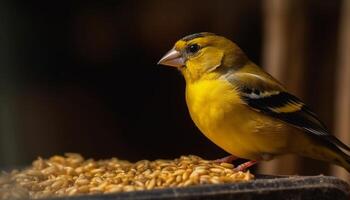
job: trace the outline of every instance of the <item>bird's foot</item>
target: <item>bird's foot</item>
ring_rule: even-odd
[[[214,160],[213,161],[213,162],[218,163],[231,163],[235,160],[239,158],[232,155],[229,156],[226,156],[226,157]]]
[[[241,164],[234,169],[237,171],[244,171],[248,168],[252,166],[258,162],[256,161],[249,161],[247,162],[246,162],[242,164]]]

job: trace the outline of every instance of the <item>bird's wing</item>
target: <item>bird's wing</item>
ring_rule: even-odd
[[[300,129],[302,129],[306,132],[322,138],[345,150],[350,151],[350,148],[335,137],[329,133],[327,129],[314,113],[297,97],[289,93],[276,81],[267,75],[263,76],[259,76],[251,73],[238,73],[230,76],[228,80],[237,87],[241,93],[242,100],[253,109],[257,111],[278,119]]]

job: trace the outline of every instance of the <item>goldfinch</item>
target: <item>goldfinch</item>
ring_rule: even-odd
[[[259,161],[267,161],[284,154],[294,154],[328,162],[341,166],[350,172],[350,156],[348,155],[350,148],[335,137],[331,135],[325,126],[311,110],[298,98],[287,91],[283,85],[262,69],[252,62],[238,46],[227,38],[212,33],[205,32],[189,35],[176,42],[174,46],[158,63],[164,65],[175,67],[182,73],[186,82],[186,101],[191,118],[203,134],[217,145],[232,155],[224,159],[224,161],[240,158],[251,160],[237,167],[237,170],[244,170]]]

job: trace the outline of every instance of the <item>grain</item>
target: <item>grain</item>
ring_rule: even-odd
[[[255,177],[248,172],[237,172],[232,164],[228,163],[216,163],[193,155],[185,156],[172,160],[157,160],[153,161],[143,160],[133,163],[115,158],[97,161],[90,159],[85,160],[80,154],[69,153],[64,156],[54,156],[48,159],[39,158],[33,162],[31,166],[21,171],[15,170],[8,174],[4,173],[0,176],[0,199],[26,199],[30,198],[35,199],[53,197],[78,195],[87,194],[126,192],[171,187],[185,187],[200,184],[211,184],[230,183],[242,181],[249,181]]]

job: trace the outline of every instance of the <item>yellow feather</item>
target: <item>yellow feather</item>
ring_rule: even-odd
[[[240,98],[238,91],[230,83],[220,80],[201,80],[194,83],[187,84],[186,91],[186,98],[191,117],[199,129],[211,140],[216,144],[232,154],[244,158],[254,160],[262,160],[265,155],[269,155],[274,156],[286,152],[286,147],[291,136],[286,125],[279,121],[252,110],[244,104]]]
[[[288,113],[295,112],[301,110],[301,108],[302,108],[304,104],[299,102],[289,102],[289,103],[281,107],[274,107],[270,108],[273,112],[280,113]]]

